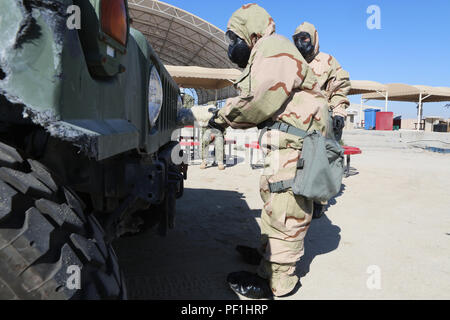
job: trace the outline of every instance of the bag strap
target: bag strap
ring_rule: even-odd
[[[294,183],[294,179],[290,179],[292,180],[286,180],[274,183],[269,183],[269,187],[270,193],[278,193],[286,190],[292,187]]]
[[[299,137],[303,139],[311,133],[300,129],[285,123],[281,122],[274,122],[273,124],[266,126],[267,130],[278,130],[285,133],[294,135]],[[294,178],[289,180],[285,180],[274,183],[269,183],[269,189],[271,193],[278,193],[286,190],[292,187],[294,183]],[[303,161],[299,161],[298,166],[297,164],[298,169],[303,169],[304,163]],[[302,160],[304,159],[299,159]]]
[[[283,132],[286,133],[294,135],[304,139],[309,133],[308,132],[282,122],[274,122],[274,123],[266,128],[269,130],[278,130]]]
[[[286,190],[290,188],[294,185],[295,178],[293,179],[280,181],[275,183],[269,183],[269,187],[270,193],[278,193]],[[297,163],[297,170],[305,168],[304,167],[304,159],[300,159]]]

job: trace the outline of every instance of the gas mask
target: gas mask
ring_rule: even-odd
[[[302,55],[309,64],[314,58],[314,46],[312,43],[311,37],[309,33],[305,32],[300,32],[294,36],[294,41],[296,46]]]
[[[243,39],[239,37],[232,31],[228,30],[226,34],[227,41],[229,45],[228,52],[228,56],[231,61],[236,64],[241,68],[245,68],[247,66],[251,51],[251,50]]]

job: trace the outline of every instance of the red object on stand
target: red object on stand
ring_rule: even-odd
[[[347,162],[345,170],[345,172],[344,172],[346,177],[349,177],[350,165],[350,156],[352,155],[361,154],[362,152],[362,150],[357,147],[347,146],[342,146],[346,152],[343,154],[347,156]]]
[[[362,152],[359,148],[355,147],[345,146],[343,146],[345,153],[344,151],[344,155],[350,155],[361,154]]]
[[[393,129],[393,112],[377,112],[376,117],[376,130],[387,131],[392,131]]]

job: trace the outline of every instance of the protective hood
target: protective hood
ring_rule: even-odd
[[[243,6],[235,12],[232,15],[228,23],[227,29],[232,31],[246,42],[251,49],[253,46],[251,39],[251,35],[256,34],[258,38],[266,37],[272,35],[275,31],[275,24],[273,19],[267,12],[266,10],[256,4],[248,4]]]
[[[315,55],[316,57],[319,52],[319,38],[318,33],[314,25],[308,22],[303,22],[295,31],[294,36],[300,33],[300,32],[304,32],[308,33],[311,37],[312,44],[314,47],[314,57]]]

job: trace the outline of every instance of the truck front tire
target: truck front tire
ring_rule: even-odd
[[[103,229],[93,216],[84,214],[84,205],[69,189],[59,185],[49,171],[37,161],[31,160],[25,161],[17,150],[0,142],[0,299],[126,299],[126,292],[123,278],[117,262],[117,258],[111,246],[105,242]]]

